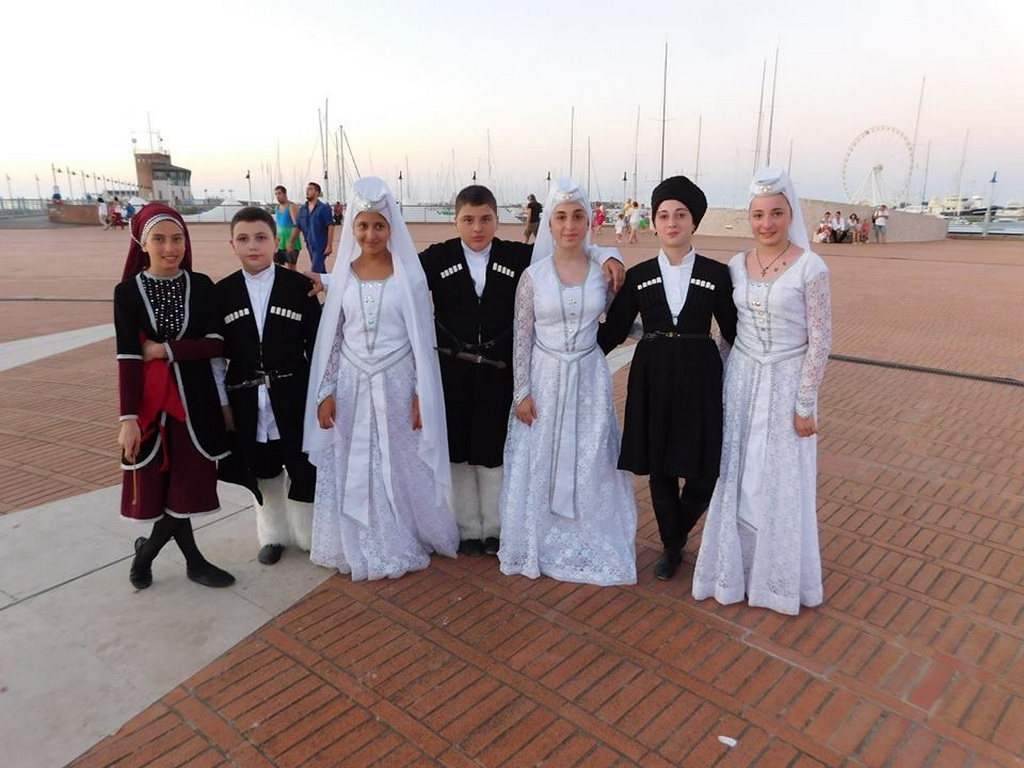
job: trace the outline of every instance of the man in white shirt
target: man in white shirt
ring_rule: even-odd
[[[832,232],[832,240],[836,243],[840,243],[844,241],[848,233],[848,224],[846,219],[842,216],[841,211],[837,210],[834,217],[831,220],[830,224]]]

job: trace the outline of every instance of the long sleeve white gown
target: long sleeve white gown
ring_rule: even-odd
[[[831,348],[831,311],[828,268],[818,255],[808,250],[774,280],[751,279],[745,268],[745,253],[736,254],[729,263],[738,315],[737,337],[726,364],[724,379],[724,431],[720,475],[706,518],[693,581],[693,596],[697,599],[712,597],[724,604],[739,602],[746,593],[750,605],[796,615],[801,607],[821,604],[823,595],[816,511],[816,436],[800,438],[794,429],[794,412],[804,416],[816,415],[817,396]]]
[[[535,578],[542,574],[561,580],[606,585],[635,583],[636,506],[630,476],[617,468],[620,438],[613,401],[611,376],[605,358],[596,342],[599,319],[606,306],[607,288],[600,269],[591,262],[587,278],[578,286],[562,284],[551,257],[534,264],[523,273],[517,292],[514,331],[515,402],[532,395],[538,417],[529,427],[511,415],[504,455],[504,473],[501,503],[501,548],[499,554],[502,572]]]

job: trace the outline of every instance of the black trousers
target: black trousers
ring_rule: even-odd
[[[679,486],[679,478],[652,474],[649,478],[650,494],[663,545],[666,551],[677,552],[685,545],[689,533],[695,526],[709,505],[717,479],[705,479],[701,478],[687,479],[681,493]]]
[[[255,463],[256,476],[261,479],[268,479],[276,477],[281,473],[283,467],[287,472],[291,483],[287,498],[302,502],[314,502],[316,480],[315,469],[309,462],[306,454],[285,451],[281,440],[274,440],[264,443],[256,442]]]

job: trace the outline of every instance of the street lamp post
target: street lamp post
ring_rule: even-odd
[[[994,172],[990,181],[990,193],[983,224],[982,233],[983,238],[987,238],[991,217],[992,206],[994,199],[994,191],[997,180],[997,173]]]
[[[625,206],[626,194],[626,190],[628,179],[627,172],[624,171],[622,182],[623,182],[623,193],[622,197],[623,203],[623,207]]]
[[[547,185],[547,189],[548,195],[550,191],[551,177],[551,172],[549,171],[548,170],[546,179]]]
[[[403,180],[403,176],[400,170],[398,175],[399,187],[399,201],[400,212],[404,211],[404,201]]]

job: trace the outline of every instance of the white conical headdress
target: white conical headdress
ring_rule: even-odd
[[[341,318],[342,297],[352,275],[351,264],[362,252],[354,235],[354,223],[360,213],[369,211],[381,214],[389,222],[390,234],[387,247],[392,256],[394,272],[393,279],[400,295],[399,303],[409,335],[417,373],[417,390],[423,427],[420,435],[419,456],[433,469],[439,502],[451,484],[444,404],[436,347],[436,338],[427,284],[414,242],[392,194],[384,181],[377,177],[364,177],[354,182],[337,253],[315,345],[308,389],[303,449],[309,454],[311,462],[316,464],[322,451],[341,437],[336,430],[320,430],[316,415],[318,393]]]
[[[757,171],[750,185],[750,200],[760,197],[781,194],[785,196],[791,207],[792,216],[788,232],[788,237],[791,242],[805,251],[811,250],[809,237],[804,222],[799,201],[792,180],[786,171],[780,167],[770,166]]]
[[[550,222],[553,209],[562,203],[579,202],[585,210],[588,220],[588,224],[584,247],[586,251],[590,253],[590,222],[592,211],[588,197],[584,189],[572,179],[567,177],[562,177],[555,180],[552,184],[540,221],[533,251],[532,263],[536,263],[540,260],[549,257],[554,251],[554,242],[550,229]]]

